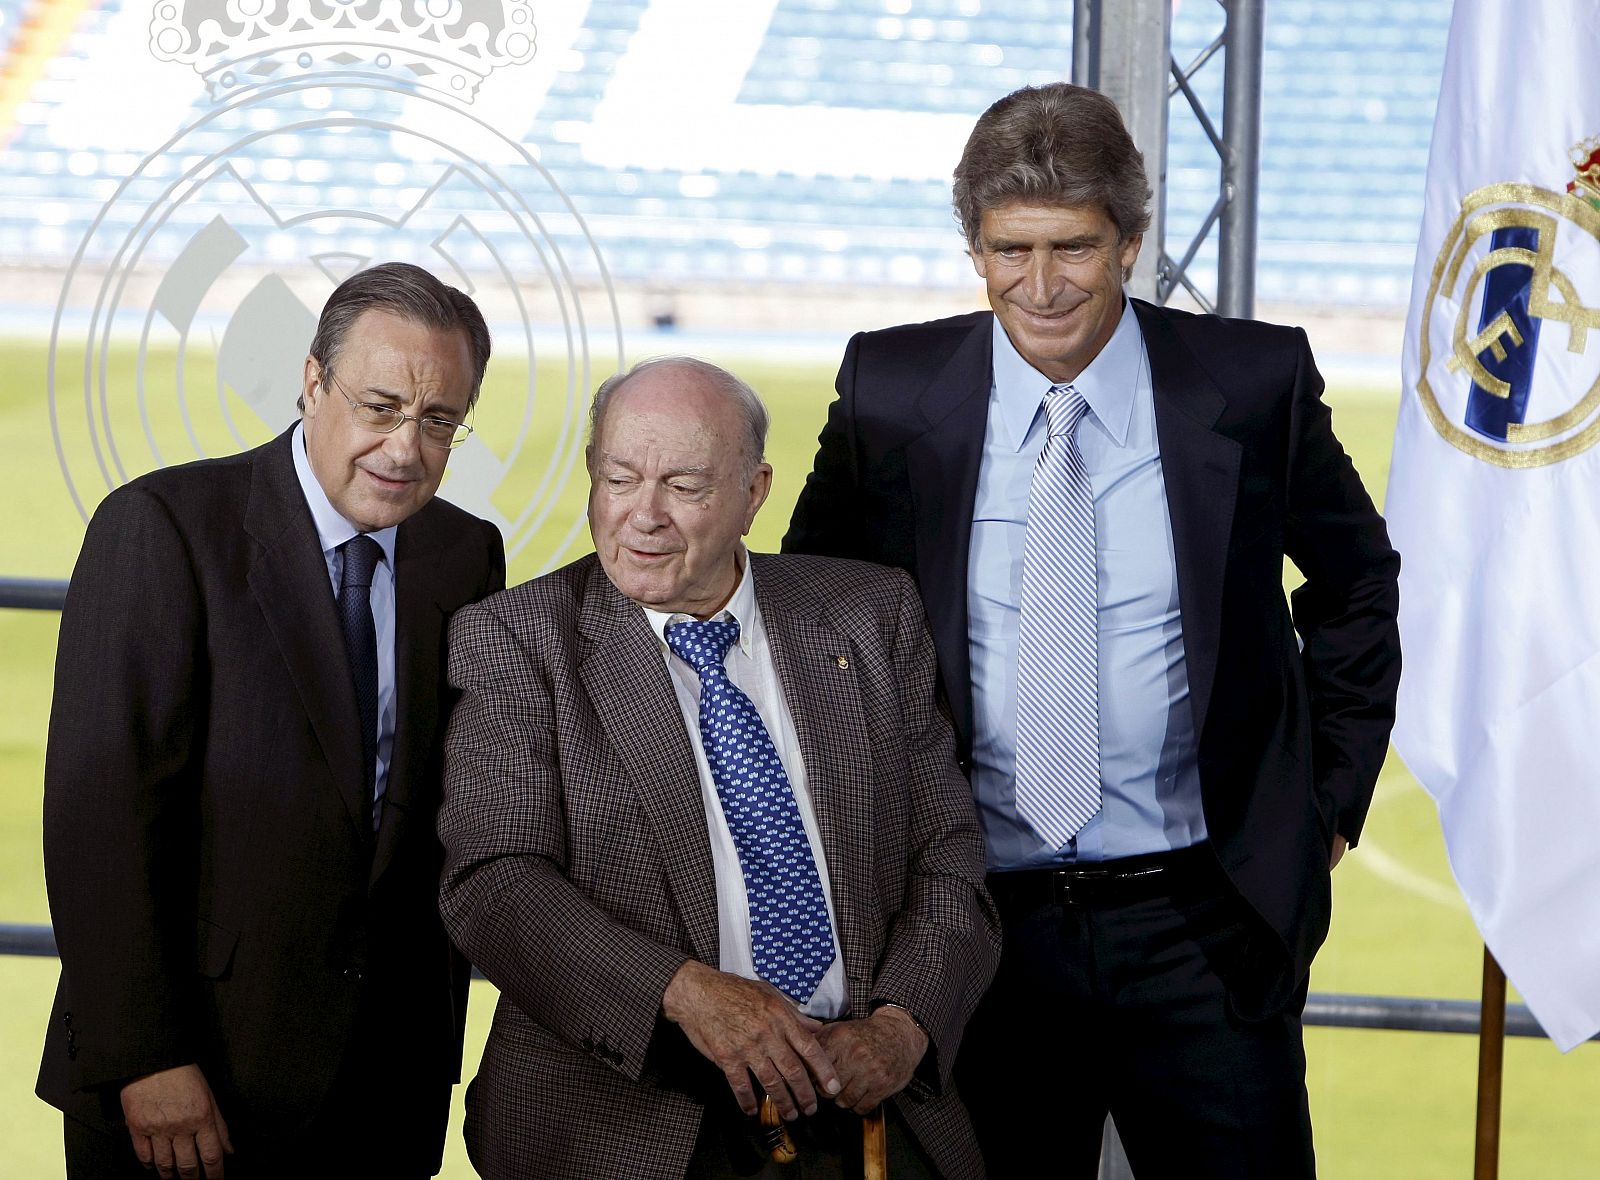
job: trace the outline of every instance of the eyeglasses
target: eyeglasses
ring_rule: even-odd
[[[331,373],[325,370],[323,376],[326,385],[334,389],[346,401],[357,424],[370,432],[386,434],[394,432],[404,423],[409,421],[418,423],[421,441],[429,446],[441,449],[450,449],[460,446],[474,430],[471,425],[439,417],[409,415],[396,408],[378,403],[356,401],[347,395]]]

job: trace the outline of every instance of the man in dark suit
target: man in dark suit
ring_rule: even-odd
[[[434,498],[452,445],[464,438],[491,346],[483,318],[468,297],[413,266],[389,263],[355,274],[330,296],[305,363],[300,422],[276,440],[245,454],[153,472],[108,495],[90,524],[63,611],[46,765],[44,861],[62,970],[37,1090],[63,1112],[70,1177],[161,1176],[430,1175],[438,1169],[451,1086],[458,1073],[467,977],[435,909],[441,853],[434,830],[444,706],[444,627],[454,609],[504,585],[503,545],[494,527]]]
[[[451,627],[450,680],[463,692],[449,724],[441,834],[448,852],[441,903],[452,937],[502,992],[480,1072],[468,1090],[467,1148],[485,1177],[753,1176],[765,1160],[750,1138],[762,1091],[792,1127],[807,1176],[860,1175],[861,1115],[886,1102],[890,1172],[897,1177],[981,1175],[971,1124],[949,1080],[964,1025],[993,972],[999,929],[983,885],[982,842],[947,720],[936,704],[935,657],[910,578],[863,563],[747,553],[741,541],[770,489],[765,408],[744,382],[706,363],[680,357],[645,363],[602,384],[594,402],[589,517],[598,554],[463,610]]]
[[[955,206],[993,311],[859,335],[849,342],[816,463],[796,509],[784,550],[879,560],[911,571],[922,590],[988,846],[989,883],[1004,919],[1005,947],[997,979],[969,1030],[958,1074],[994,1174],[1094,1176],[1104,1114],[1112,1112],[1138,1177],[1307,1177],[1314,1171],[1300,1023],[1309,965],[1329,926],[1329,869],[1358,837],[1387,742],[1398,675],[1397,554],[1334,432],[1302,331],[1171,311],[1124,297],[1123,287],[1149,221],[1143,162],[1111,101],[1062,83],[1012,93],[980,117],[955,174]],[[1289,610],[1280,587],[1285,554],[1306,577]]]

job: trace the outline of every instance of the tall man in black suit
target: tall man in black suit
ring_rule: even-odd
[[[45,862],[62,972],[39,1077],[39,1095],[63,1111],[70,1177],[165,1176],[431,1175],[438,1167],[465,1012],[466,965],[451,950],[435,907],[442,852],[434,833],[445,700],[445,625],[452,611],[504,585],[504,551],[496,528],[434,498],[452,446],[464,438],[491,346],[482,316],[468,297],[412,265],[386,264],[355,274],[329,297],[305,363],[300,423],[257,450],[152,473],[108,495],[90,523],[63,614],[46,764]]]
[[[1332,426],[1302,331],[1171,311],[1126,298],[1122,288],[1150,218],[1144,164],[1109,99],[1059,83],[1006,96],[980,117],[955,173],[955,207],[993,311],[855,336],[847,349],[815,467],[799,501],[785,549],[879,560],[913,572],[923,593],[988,844],[990,888],[1001,909],[1006,943],[997,979],[969,1029],[957,1075],[993,1175],[1094,1176],[1104,1114],[1113,1113],[1139,1180],[1167,1177],[1294,1177],[1314,1174],[1300,1020],[1310,962],[1329,925],[1329,869],[1358,837],[1386,746],[1398,676],[1397,555]],[[1288,608],[1280,584],[1285,554],[1306,577]]]

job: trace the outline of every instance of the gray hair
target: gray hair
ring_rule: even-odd
[[[969,246],[977,247],[982,212],[1016,202],[1103,208],[1124,242],[1146,231],[1150,223],[1149,203],[1152,196],[1141,155],[1127,131],[1116,105],[1102,94],[1067,82],[1019,89],[994,103],[977,121],[954,173],[953,208]]]
[[[733,400],[739,412],[744,434],[742,448],[744,477],[749,478],[763,461],[765,444],[770,424],[769,414],[761,399],[751,386],[732,372],[698,358],[681,355],[669,355],[646,359],[606,379],[595,392],[590,409],[590,446],[599,437],[606,413],[614,396],[627,382],[644,373],[660,367],[683,368],[697,375],[719,392]]]
[[[476,403],[491,350],[490,334],[479,308],[467,294],[447,285],[423,268],[407,263],[387,262],[359,271],[340,284],[325,303],[309,351],[325,375],[333,372],[349,329],[366,310],[382,310],[431,329],[464,332],[468,338],[474,370],[468,407]],[[298,408],[305,410],[302,397]]]

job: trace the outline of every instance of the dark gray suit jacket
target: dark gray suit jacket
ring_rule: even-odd
[[[458,1075],[466,978],[439,922],[434,899],[442,854],[436,838],[446,621],[458,607],[504,585],[504,556],[496,528],[436,499],[399,526],[395,548],[397,727],[380,832],[362,832],[364,778],[355,697],[326,567],[285,434],[250,453],[153,472],[108,495],[90,523],[63,614],[46,764],[44,860],[62,971],[39,1078],[40,1097],[79,1119],[121,1134],[117,1091],[125,1079],[193,1061],[205,1071],[239,1152],[280,1141],[316,1117],[358,1021],[403,1028],[405,1052],[372,1065],[371,1083],[403,1105],[419,1165],[439,1157],[451,1081]]]
[[[719,946],[713,866],[701,789],[683,719],[657,639],[640,608],[616,591],[593,556],[461,611],[452,627],[450,679],[463,693],[450,722],[440,826],[448,856],[441,904],[453,938],[503,993],[480,1073],[468,1095],[468,1146],[486,1177],[681,1177],[708,1100],[732,1101],[719,1071],[708,1085],[693,1067],[706,1065],[659,1012],[663,991],[688,956],[716,966]],[[967,1117],[949,1081],[963,1026],[993,974],[999,926],[983,885],[981,838],[946,716],[936,705],[934,654],[915,589],[904,574],[860,563],[754,554],[755,590],[788,706],[794,717],[829,870],[852,1014],[865,1016],[877,1001],[899,1002],[918,1016],[931,1038],[919,1077],[895,1102],[924,1148],[949,1177],[980,1175],[982,1168]]]

